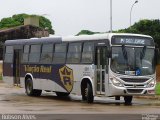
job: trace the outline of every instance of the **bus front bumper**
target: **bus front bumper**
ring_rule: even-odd
[[[136,85],[133,89],[133,87],[131,88],[127,87],[129,88],[125,87],[119,87],[115,86],[112,84],[109,85],[110,95],[108,96],[120,96],[135,95],[155,95],[155,86],[150,88],[136,88]]]

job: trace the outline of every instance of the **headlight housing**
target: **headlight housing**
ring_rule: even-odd
[[[115,78],[110,78],[110,79],[113,84],[114,85],[118,87],[123,87],[123,85],[120,81]]]
[[[154,79],[150,81],[147,86],[148,87],[150,88],[155,86],[155,80]]]

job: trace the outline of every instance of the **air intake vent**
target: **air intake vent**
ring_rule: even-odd
[[[148,81],[150,79],[144,78],[121,78],[123,81],[128,82],[132,82],[135,83],[133,82],[138,83],[142,83]]]
[[[127,89],[127,92],[130,93],[142,93],[143,89]]]

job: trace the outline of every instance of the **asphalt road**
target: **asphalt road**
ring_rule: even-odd
[[[99,120],[108,118],[108,120],[112,119],[113,120],[119,119],[119,120],[123,119],[124,120],[135,120],[139,119],[142,120],[142,117],[156,117],[160,120],[160,100],[154,99],[146,99],[134,98],[133,100],[133,104],[131,105],[125,105],[123,99],[119,101],[115,101],[114,98],[102,98],[96,97],[94,102],[93,104],[89,104],[81,101],[81,97],[79,96],[71,95],[68,97],[58,97],[53,93],[51,93],[43,92],[42,96],[38,97],[30,97],[25,94],[25,92],[24,88],[20,88],[12,87],[8,86],[3,83],[0,83],[0,112],[2,115],[0,119],[5,119],[3,115],[10,114],[28,114],[37,115],[33,117],[37,119],[37,120],[42,119],[42,120],[46,119],[46,120],[50,119],[50,120],[54,119],[59,120],[71,120],[76,118],[76,120],[86,120],[84,119],[91,120],[89,119],[95,120],[99,119]]]

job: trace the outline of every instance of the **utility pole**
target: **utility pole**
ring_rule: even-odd
[[[110,0],[110,31],[112,34],[112,0]]]
[[[132,10],[135,4],[138,3],[138,0],[136,0],[132,5],[130,12],[130,28],[131,26],[131,20],[132,14]]]

